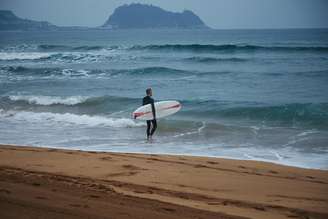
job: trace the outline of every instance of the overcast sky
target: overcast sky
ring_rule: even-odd
[[[86,26],[93,27],[102,25],[116,7],[126,3],[130,3],[134,2],[152,4],[161,7],[166,10],[178,12],[188,9],[193,11],[208,25],[213,28],[225,29],[240,28],[328,28],[328,0],[0,0],[0,9],[6,9],[11,10],[19,17],[31,19],[48,21],[56,25],[65,26]]]

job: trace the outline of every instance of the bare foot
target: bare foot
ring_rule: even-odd
[[[154,142],[154,138],[153,140],[152,136],[151,136],[147,137],[147,138],[146,142],[149,143],[153,143]]]

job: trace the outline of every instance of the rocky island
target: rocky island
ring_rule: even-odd
[[[136,28],[140,29],[147,28],[174,28],[193,29],[208,28],[200,18],[190,10],[186,10],[180,13],[172,12],[164,10],[159,7],[151,5],[139,4],[134,3],[129,5],[125,4],[115,9],[114,13],[109,17],[102,27],[112,29],[125,29]]]

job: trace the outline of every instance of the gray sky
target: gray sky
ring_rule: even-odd
[[[88,26],[92,27],[102,25],[115,8],[125,3],[130,3],[134,2],[151,4],[162,7],[163,9],[178,12],[187,9],[194,11],[206,24],[213,28],[227,29],[238,28],[328,28],[328,0],[0,0],[0,9],[6,9],[11,10],[19,17],[31,19],[48,21],[56,25],[65,26]]]

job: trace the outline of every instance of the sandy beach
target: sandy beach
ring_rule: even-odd
[[[1,209],[0,218],[151,218],[256,218],[260,219],[267,218],[277,219],[284,218],[328,218],[328,172],[321,170],[304,169],[261,162],[198,157],[95,152],[90,152],[44,148],[0,145],[0,203]]]

